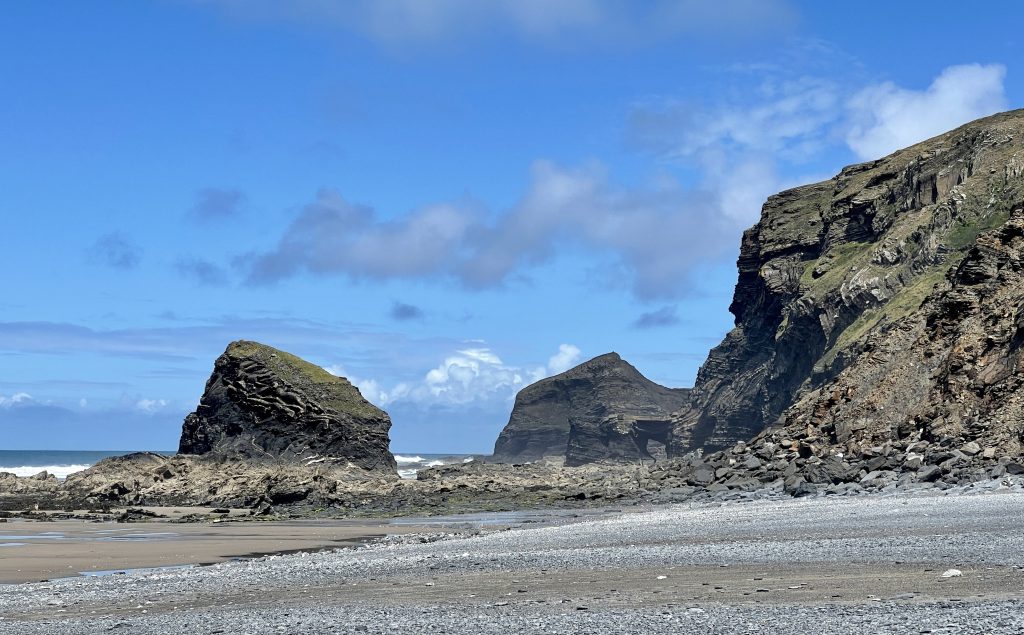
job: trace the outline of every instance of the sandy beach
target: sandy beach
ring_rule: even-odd
[[[94,575],[129,569],[143,569],[187,565],[204,565],[261,555],[336,548],[353,545],[380,537],[427,530],[414,525],[390,526],[385,522],[356,520],[259,522],[226,520],[222,522],[193,524],[158,522],[133,523],[95,522],[64,520],[45,522],[15,520],[0,525],[0,584],[31,582],[80,575]]]
[[[649,633],[840,632],[1019,633],[1024,627],[1024,494],[997,492],[975,495],[883,496],[660,507],[633,512],[606,511],[583,518],[559,517],[546,524],[461,536],[397,536],[353,549],[268,557],[201,567],[0,587],[0,625],[22,634],[118,632],[161,633],[240,633],[257,632],[322,633],[458,632],[475,633]],[[303,524],[267,524],[265,545],[312,529]],[[303,540],[344,539],[345,531],[320,529]],[[254,534],[264,530],[238,526],[237,530]]]

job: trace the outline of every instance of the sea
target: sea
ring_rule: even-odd
[[[65,478],[70,474],[87,469],[104,458],[128,454],[130,451],[74,451],[52,450],[0,450],[0,472],[14,473],[18,476],[31,476],[45,471],[61,479]],[[400,477],[414,480],[419,469],[447,464],[467,462],[481,455],[457,454],[407,453],[395,455]],[[174,455],[175,451],[153,450],[161,454]]]
[[[457,463],[470,462],[476,458],[480,458],[484,455],[456,454],[406,453],[408,454],[395,454],[399,476],[404,479],[415,479],[419,469]]]

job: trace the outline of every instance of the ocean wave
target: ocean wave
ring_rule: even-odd
[[[467,462],[474,460],[472,456],[468,457],[464,455],[432,455],[428,454],[426,457],[419,455],[394,455],[399,468],[398,471],[400,477],[404,479],[416,479],[419,470],[446,465],[454,463]]]
[[[474,457],[465,457],[453,456],[448,460],[434,459],[430,460],[418,455],[409,456],[403,455],[394,455],[399,468],[398,472],[402,479],[415,479],[418,470],[427,467],[435,467],[458,461],[467,462],[472,461]],[[64,479],[70,474],[88,469],[92,464],[67,464],[63,465],[26,465],[7,467],[0,466],[0,472],[13,473],[20,477],[26,477],[33,476],[43,471],[50,473],[60,479]]]
[[[420,456],[413,456],[395,455],[394,457],[396,461],[399,465],[408,465],[422,463],[426,460]]]
[[[65,478],[70,474],[88,469],[92,465],[88,464],[73,464],[69,465],[26,466],[0,467],[0,472],[14,473],[16,476],[23,477],[33,476],[43,471],[45,471],[61,479]]]

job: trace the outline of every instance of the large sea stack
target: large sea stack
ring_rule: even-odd
[[[671,428],[670,413],[682,407],[689,390],[665,388],[649,380],[614,352],[596,357],[563,373],[534,383],[518,392],[509,421],[497,439],[493,460],[501,462],[533,461],[547,457],[562,460],[571,466],[602,460],[634,460],[651,457],[648,448],[655,450],[660,443],[663,452]]]
[[[1000,467],[981,469],[978,460],[1017,466],[1009,460],[1020,455],[1024,420],[1024,377],[1021,373],[1024,311],[1024,113],[1018,110],[982,119],[878,160],[845,168],[834,179],[775,194],[765,203],[759,223],[744,234],[738,265],[739,278],[731,308],[736,325],[701,367],[689,406],[675,415],[671,453],[678,455],[697,448],[713,450],[756,439],[746,447],[773,466],[788,466],[786,476],[819,483],[863,477],[864,472],[929,469],[919,478],[926,480],[945,474],[954,481],[999,472]]]
[[[231,343],[217,360],[197,409],[185,418],[178,453],[242,458],[341,464],[347,463],[369,470],[396,471],[396,463],[389,449],[390,418],[386,413],[365,400],[351,383],[293,355],[256,342],[238,341]]]

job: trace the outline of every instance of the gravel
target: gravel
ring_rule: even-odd
[[[21,634],[126,633],[581,633],[794,633],[817,632],[928,633],[1021,633],[1024,625],[1024,493],[997,491],[973,496],[896,495],[672,506],[617,513],[570,523],[557,516],[554,524],[462,537],[451,535],[394,537],[369,546],[332,552],[275,556],[211,566],[0,587],[0,632]],[[955,567],[962,575],[943,578],[943,573]]]

